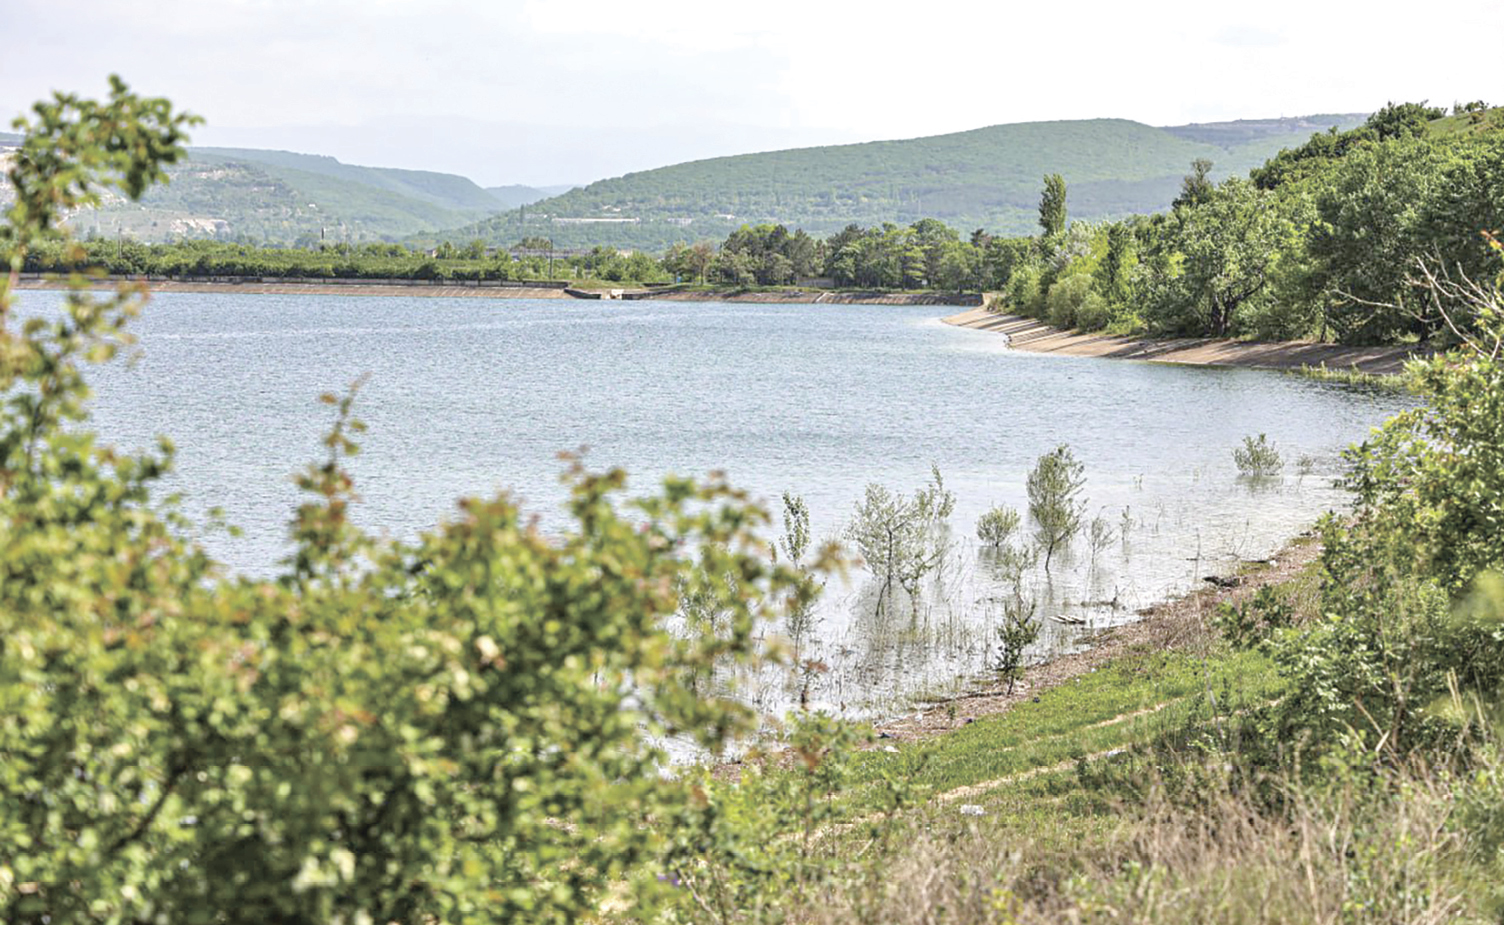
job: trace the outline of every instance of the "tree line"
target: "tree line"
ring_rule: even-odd
[[[1213,184],[1209,160],[1194,161],[1169,212],[1101,222],[1068,221],[1066,178],[1046,175],[1039,205],[1039,234],[1001,238],[979,228],[966,235],[936,219],[865,227],[853,224],[824,239],[778,224],[745,225],[720,242],[680,243],[660,256],[603,248],[559,253],[547,238],[527,238],[510,250],[491,250],[480,240],[419,251],[395,243],[284,248],[196,240],[151,246],[127,239],[84,241],[81,262],[52,244],[27,254],[25,270],[61,271],[81,263],[124,275],[521,280],[553,279],[759,287],[811,284],[863,289],[991,292],[995,308],[1039,318],[1060,327],[1133,334],[1327,340],[1348,343],[1397,343],[1449,334],[1410,281],[1421,258],[1448,253],[1447,272],[1485,283],[1491,278],[1488,249],[1479,232],[1504,227],[1504,112],[1476,102],[1446,110],[1417,103],[1388,104],[1355,130],[1318,133],[1302,146],[1284,150],[1248,175]]]
[[[1504,226],[1504,112],[1479,102],[1459,105],[1451,119],[1443,109],[1416,103],[1388,104],[1352,131],[1319,133],[1300,147],[1283,151],[1249,174],[1213,184],[1209,160],[1193,161],[1170,212],[1106,222],[1069,222],[1066,179],[1055,173],[1044,178],[1037,235],[1005,238],[978,229],[965,238],[941,222],[928,218],[907,226],[849,227],[823,241],[778,225],[744,226],[719,246],[674,247],[664,258],[665,268],[682,278],[729,285],[786,285],[807,276],[825,276],[837,286],[889,289],[920,288],[995,292],[994,307],[1042,319],[1059,327],[1161,335],[1331,340],[1346,343],[1397,343],[1451,335],[1415,284],[1420,261],[1446,253],[1445,273],[1486,285],[1496,272],[1484,232]]]
[[[1046,320],[1060,327],[1172,335],[1334,340],[1346,343],[1396,343],[1445,334],[1442,319],[1429,310],[1414,282],[1421,261],[1446,253],[1446,272],[1487,284],[1496,271],[1484,233],[1504,223],[1504,120],[1478,103],[1441,123],[1446,110],[1413,103],[1387,105],[1356,130],[1318,134],[1300,148],[1287,149],[1246,177],[1210,183],[1208,161],[1194,163],[1170,212],[1107,223],[1067,223],[1049,187],[1041,203],[1041,234],[1015,246],[1013,265],[996,269],[1000,307]]]
[[[412,249],[400,243],[324,244],[309,248],[264,246],[189,238],[168,244],[149,244],[123,237],[114,239],[95,238],[73,243],[71,249],[49,241],[26,253],[24,272],[63,272],[86,267],[121,276],[303,278],[352,279],[419,279],[453,281],[489,281],[598,280],[649,283],[672,281],[661,261],[651,255],[600,247],[585,251],[554,252],[549,241],[524,241],[511,251],[491,249],[478,240],[461,245],[445,242],[432,249]]]

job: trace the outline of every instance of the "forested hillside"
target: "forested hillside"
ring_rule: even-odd
[[[273,244],[382,241],[471,222],[510,205],[466,178],[451,174],[347,165],[331,157],[256,149],[194,148],[183,161],[168,169],[169,184],[155,187],[137,203],[107,193],[98,207],[72,215],[69,222],[81,235],[136,238],[145,241],[165,241],[183,237],[228,239]],[[0,134],[0,146],[15,143]],[[0,202],[11,194],[0,189]]]
[[[541,187],[535,187],[514,184],[497,187],[487,187],[486,191],[504,208],[509,209],[531,204],[540,200],[563,194],[574,187],[567,185],[560,185]]]
[[[1330,127],[1349,128],[1363,121],[1361,115],[1321,115],[1308,117],[1157,128],[1121,119],[1020,123],[925,138],[791,150],[708,159],[610,178],[446,234],[449,239],[510,243],[529,235],[545,235],[564,247],[607,245],[660,249],[678,241],[722,238],[744,224],[775,223],[828,235],[849,224],[906,224],[933,217],[958,227],[1004,234],[1026,233],[1034,224],[1040,176],[1054,171],[1063,174],[1071,184],[1071,213],[1092,220],[1168,209],[1188,164],[1199,157],[1212,161],[1216,178],[1245,173],[1278,151]]]
[[[1359,115],[1320,115],[1157,128],[1121,119],[1020,123],[933,137],[722,157],[644,171],[578,188],[509,186],[486,189],[453,174],[346,165],[332,157],[253,149],[197,148],[169,170],[170,184],[151,190],[138,204],[108,195],[99,207],[71,219],[80,234],[156,241],[200,237],[273,244],[407,240],[419,246],[476,240],[505,246],[529,236],[547,237],[562,248],[629,247],[658,251],[676,242],[723,238],[744,224],[776,223],[828,235],[849,224],[910,223],[930,217],[964,229],[983,228],[993,234],[1019,234],[1031,229],[1040,175],[1058,171],[1070,181],[1072,215],[1092,220],[1167,209],[1191,160],[1210,159],[1214,178],[1244,173],[1281,149],[1334,125],[1347,129],[1361,121]]]

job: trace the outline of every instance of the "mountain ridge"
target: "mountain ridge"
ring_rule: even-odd
[[[1103,219],[1166,208],[1194,158],[1214,160],[1214,178],[1246,172],[1279,151],[1331,126],[1346,128],[1362,123],[1364,114],[1321,115],[1156,127],[1124,119],[1063,120],[1006,124],[918,138],[874,141],[707,158],[604,179],[514,211],[446,232],[450,240],[477,238],[498,244],[528,236],[548,237],[564,247],[598,244],[660,248],[679,240],[720,239],[743,223],[778,223],[828,235],[847,224],[907,223],[929,216],[963,228],[981,227],[994,233],[1017,234],[1031,230],[1042,175],[1061,172],[1072,188],[1072,211],[1078,218]]]
[[[402,240],[416,244],[479,239],[494,245],[510,245],[527,236],[545,237],[564,247],[606,246],[660,249],[678,241],[719,240],[744,223],[779,223],[827,235],[848,224],[910,223],[929,216],[962,228],[1014,235],[1032,230],[1041,176],[1058,172],[1068,179],[1072,217],[1102,220],[1167,208],[1192,160],[1203,156],[1214,161],[1213,177],[1242,173],[1329,126],[1350,127],[1361,122],[1365,114],[1319,114],[1156,127],[1126,119],[1056,120],[998,124],[953,133],[717,156],[637,171],[575,187],[504,186],[485,188],[458,174],[346,164],[331,156],[269,149],[214,147],[190,148],[187,161],[172,168],[173,184],[155,189],[138,205],[110,196],[101,208],[73,220],[82,232],[163,240],[179,236],[233,237],[282,244],[334,240]],[[0,132],[0,145],[19,143],[19,136]]]

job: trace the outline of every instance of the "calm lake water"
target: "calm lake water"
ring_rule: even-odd
[[[1274,373],[1041,356],[1008,351],[1000,337],[939,323],[944,308],[160,294],[135,326],[141,349],[134,365],[115,364],[96,377],[95,425],[106,439],[124,447],[148,446],[158,433],[172,437],[180,450],[171,488],[183,492],[190,514],[219,505],[244,537],[210,536],[209,548],[236,570],[269,574],[286,551],[285,526],[298,497],[289,477],[316,457],[332,414],[316,397],[365,377],[356,412],[370,427],[351,466],[362,500],[356,519],[371,530],[408,538],[451,514],[457,496],[511,489],[548,523],[562,523],[559,451],[586,446],[591,467],[624,466],[644,492],[664,473],[701,474],[718,469],[771,505],[787,490],[806,498],[818,538],[839,533],[868,481],[912,493],[937,465],[956,496],[953,555],[923,600],[897,618],[874,616],[870,588],[831,584],[806,650],[832,668],[813,682],[812,695],[854,711],[881,711],[899,694],[985,667],[1000,593],[972,539],[977,516],[995,502],[1025,509],[1024,479],[1038,456],[1065,442],[1086,466],[1090,516],[1102,516],[1119,536],[1095,557],[1079,542],[1073,559],[1029,580],[1047,627],[1041,650],[1073,648],[1085,635],[1249,558],[1261,557],[1348,499],[1332,486],[1342,449],[1409,402],[1405,397]],[[1231,452],[1244,436],[1266,432],[1287,461],[1283,480],[1261,488],[1238,481]],[[781,682],[766,679],[748,695],[774,706],[791,696]],[[22,305],[40,310],[60,302],[55,293],[27,292]]]

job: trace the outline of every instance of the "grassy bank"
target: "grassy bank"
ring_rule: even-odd
[[[1165,607],[1152,630],[1107,646],[1107,654],[1065,679],[1043,675],[998,713],[959,720],[913,739],[842,740],[833,727],[791,732],[787,749],[706,782],[707,816],[733,823],[742,838],[726,845],[715,822],[705,823],[669,880],[685,921],[902,922],[1494,922],[1489,875],[1456,831],[1465,789],[1445,766],[1409,763],[1366,775],[1335,774],[1314,785],[1291,775],[1260,771],[1246,760],[1246,738],[1259,736],[1268,711],[1286,696],[1288,681],[1264,647],[1237,649],[1217,629],[1232,603],[1209,591]],[[1237,599],[1246,603],[1261,589],[1288,603],[1299,624],[1317,619],[1320,569],[1307,550],[1294,567],[1248,575]]]

